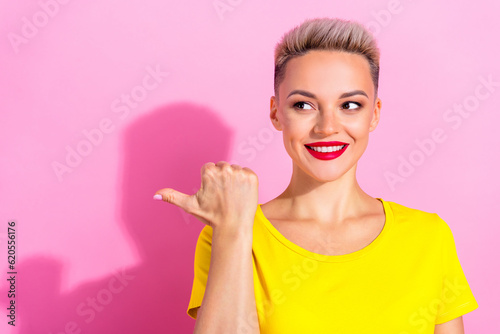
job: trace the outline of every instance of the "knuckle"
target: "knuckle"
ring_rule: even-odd
[[[258,183],[258,177],[255,173],[251,172],[250,174],[249,172],[249,179],[254,183]]]
[[[201,177],[203,179],[211,178],[209,177],[212,175],[212,171],[208,170],[203,170]]]
[[[169,203],[173,203],[174,199],[174,197],[173,193],[169,190],[166,194],[164,194],[165,201]]]
[[[225,175],[231,175],[236,171],[231,165],[227,164],[223,164],[220,169],[222,174]]]
[[[221,160],[222,161],[218,161],[216,164],[216,166],[221,167],[229,164],[225,161]]]
[[[215,164],[212,162],[209,162],[205,163],[202,167],[201,171],[203,172],[201,173],[204,173],[211,170],[215,167]]]
[[[243,167],[242,169],[248,172],[249,173],[254,173],[253,170],[252,170],[248,167]]]

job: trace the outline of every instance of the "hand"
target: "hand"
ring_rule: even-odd
[[[224,161],[220,161],[216,164],[209,162],[203,165],[201,171],[201,186],[197,193],[193,195],[188,195],[175,190],[171,188],[163,188],[155,193],[162,195],[162,200],[166,201],[179,207],[207,225],[216,228],[222,227],[231,229],[248,228],[252,228],[258,203],[258,177],[251,169],[234,164],[230,165]]]

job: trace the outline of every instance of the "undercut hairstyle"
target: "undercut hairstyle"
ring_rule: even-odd
[[[279,99],[278,93],[280,85],[284,79],[285,75],[287,62],[292,58],[304,55],[312,50],[326,50],[346,52],[362,55],[366,58],[369,64],[370,72],[374,86],[375,100],[378,93],[379,67],[380,51],[373,35],[362,24],[352,21],[335,18],[316,18],[306,20],[283,35],[280,41],[275,47],[274,54],[275,62],[274,85],[274,92],[277,99]]]

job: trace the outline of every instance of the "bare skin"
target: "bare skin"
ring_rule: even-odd
[[[464,331],[463,316],[461,316],[441,324],[436,325],[435,328],[434,334],[462,334],[466,333]]]
[[[385,217],[382,203],[376,199],[375,207],[365,208],[367,211],[360,216],[352,219],[344,225],[339,227],[330,227],[319,224],[311,220],[297,220],[290,216],[285,205],[280,205],[280,199],[277,198],[260,206],[263,212],[266,217],[277,230],[289,240],[295,244],[309,251],[326,255],[342,255],[351,253],[359,250],[365,247],[369,244],[379,235],[383,228],[385,223]]]
[[[258,203],[258,177],[251,169],[234,164],[230,165],[223,160],[216,163],[208,162],[201,169],[201,186],[197,193],[193,195],[184,194],[171,188],[160,189],[155,193],[161,195],[162,200],[175,205],[179,207],[213,229],[209,273],[201,306],[197,310],[194,334],[259,333],[260,329],[257,314],[253,277],[252,244],[254,219]]]
[[[260,206],[264,214],[281,233],[291,241],[310,251],[320,237],[328,241],[328,247],[321,254],[330,255],[338,255],[350,253],[363,248],[374,240],[382,230],[385,222],[385,215],[382,203],[364,192],[357,183],[356,176],[357,162],[367,147],[369,133],[375,129],[380,119],[381,100],[374,97],[374,87],[370,74],[368,61],[360,55],[331,51],[312,51],[303,56],[292,59],[288,62],[286,76],[279,89],[279,101],[275,96],[271,97],[270,118],[276,129],[282,131],[285,147],[293,162],[293,171],[290,183],[284,192],[274,199]],[[338,158],[326,161],[316,159],[309,153],[304,144],[319,141],[341,141],[349,144],[347,150]],[[367,96],[359,94],[344,98],[339,98],[340,94],[357,90],[364,91]],[[295,94],[288,96],[293,90],[301,90],[314,94],[316,98]]]
[[[290,183],[282,194],[261,206],[263,213],[280,232],[291,241],[308,250],[327,255],[339,255],[351,253],[365,247],[379,235],[385,223],[385,215],[382,203],[362,190],[356,180],[357,163],[367,147],[369,134],[377,127],[380,117],[381,101],[375,94],[367,60],[361,55],[331,51],[311,51],[305,55],[292,59],[288,62],[285,78],[279,88],[279,98],[271,96],[270,117],[275,129],[282,131],[285,148],[292,159],[293,171]],[[163,200],[178,206],[213,228],[213,233],[210,272],[204,297],[195,326],[195,333],[235,333],[237,329],[245,328],[245,332],[259,333],[252,273],[252,228],[257,206],[258,181],[256,175],[249,169],[223,162],[207,163],[202,169],[202,185],[195,195],[187,195],[170,188],[165,188],[158,191]],[[315,159],[303,145],[317,141],[341,141],[349,144],[347,150],[337,159],[326,161]],[[462,317],[436,326],[436,334],[463,334]],[[342,99],[340,94],[358,92]],[[288,95],[295,90],[302,90],[301,94]],[[315,249],[319,239],[324,247]]]
[[[270,97],[270,118],[275,128],[283,133],[283,141],[288,154],[292,158],[293,170],[290,183],[284,192],[274,199],[261,205],[262,212],[286,238],[305,249],[324,255],[341,255],[351,253],[367,246],[379,235],[386,221],[382,203],[363,191],[356,180],[357,163],[367,147],[369,135],[377,126],[380,118],[381,100],[375,96],[375,90],[370,74],[368,61],[361,55],[332,51],[316,50],[290,60],[287,65],[286,76],[279,88],[278,96]],[[339,158],[324,161],[314,158],[303,145],[318,141],[341,141],[349,144],[347,149]],[[435,334],[464,334],[462,316],[435,326]],[[367,95],[357,94],[341,99],[342,94],[361,90]],[[295,89],[306,93],[290,95]],[[317,249],[317,244],[324,245]]]

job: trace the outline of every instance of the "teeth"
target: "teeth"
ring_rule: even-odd
[[[328,146],[314,147],[308,146],[313,150],[319,152],[327,153],[329,152],[338,151],[342,149],[345,145],[341,145],[339,146]]]

